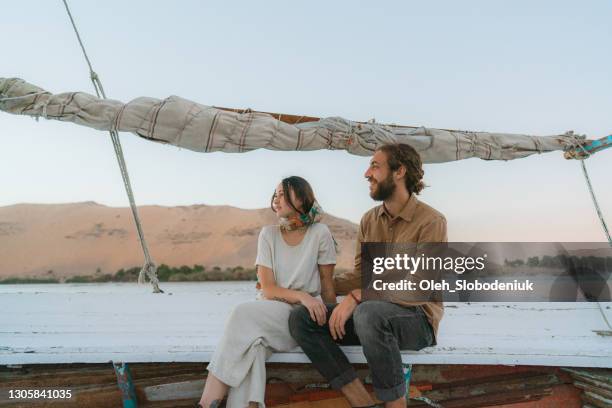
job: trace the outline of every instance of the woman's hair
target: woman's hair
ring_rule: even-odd
[[[315,201],[315,197],[311,186],[304,178],[297,176],[289,176],[291,177],[284,178],[281,183],[285,200],[292,209],[301,214],[307,214],[311,209]],[[290,191],[293,191],[295,198],[301,201],[303,211],[299,210],[292,201]],[[276,190],[271,199],[271,208],[275,213],[273,202],[276,196]]]
[[[376,149],[383,152],[386,154],[388,165],[393,172],[403,165],[406,169],[405,182],[406,188],[411,193],[418,194],[424,189],[425,185],[422,179],[424,175],[421,158],[418,152],[411,146],[407,144],[384,144]]]

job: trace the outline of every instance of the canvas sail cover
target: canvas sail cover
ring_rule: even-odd
[[[139,97],[127,103],[109,99],[105,100],[83,92],[72,92],[53,94],[19,78],[0,78],[0,109],[6,112],[71,122],[99,130],[112,130],[130,132],[147,139],[180,147],[199,152],[246,152],[261,148],[280,151],[334,149],[362,156],[372,155],[377,146],[387,143],[407,143],[420,153],[424,163],[447,162],[475,157],[487,160],[510,160],[544,152],[573,150],[584,142],[584,137],[578,137],[571,132],[561,135],[545,136],[463,131],[354,122],[340,117],[316,118],[289,121],[283,120],[283,115],[248,111],[239,111],[203,105],[177,96],[171,96],[163,100],[147,97]]]

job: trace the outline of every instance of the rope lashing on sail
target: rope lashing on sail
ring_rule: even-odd
[[[35,96],[49,93],[50,92],[44,91],[42,92],[32,93],[30,94],[12,97],[0,97],[0,102],[23,99],[30,98],[33,96]]]
[[[159,287],[159,283],[156,272],[157,267],[150,255],[135,200],[123,152],[118,133],[116,130],[110,130],[109,132],[120,169],[125,188],[130,204],[140,243],[143,251],[145,262],[139,274],[138,282],[142,284],[145,280],[146,275],[152,284],[154,293],[164,293]],[[107,98],[101,81],[98,74],[94,70],[83,43],[70,9],[66,0],[62,0],[82,51],[84,57],[89,68],[91,81],[98,97]]]

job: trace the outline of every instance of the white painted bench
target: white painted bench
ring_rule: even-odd
[[[165,294],[152,294],[149,287],[128,284],[88,285],[34,285],[15,287],[0,284],[0,310],[11,311],[0,314],[0,365],[44,363],[104,363],[110,361],[137,362],[205,362],[209,360],[219,339],[227,315],[235,305],[253,298],[252,283],[220,283],[200,285],[180,284],[164,284]],[[592,303],[451,303],[447,303],[439,333],[438,346],[415,352],[403,352],[403,362],[415,364],[488,364],[590,367],[612,367],[612,338],[596,333],[608,329],[596,304]],[[270,362],[309,363],[307,357],[298,349],[292,352],[272,355]],[[360,347],[343,347],[350,361],[356,363],[366,363]],[[603,305],[607,318],[612,321],[612,306],[608,303]]]

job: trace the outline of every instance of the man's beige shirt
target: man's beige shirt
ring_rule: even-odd
[[[417,199],[413,193],[407,202],[396,217],[392,217],[383,205],[375,207],[365,213],[361,220],[357,241],[355,259],[355,268],[351,271],[334,277],[336,293],[343,296],[351,290],[361,288],[361,242],[413,243],[431,243],[447,241],[447,234],[446,219],[441,213]],[[421,305],[432,327],[436,338],[440,321],[443,315],[444,311],[442,302],[413,302],[398,300],[393,300],[394,303],[407,306]]]

